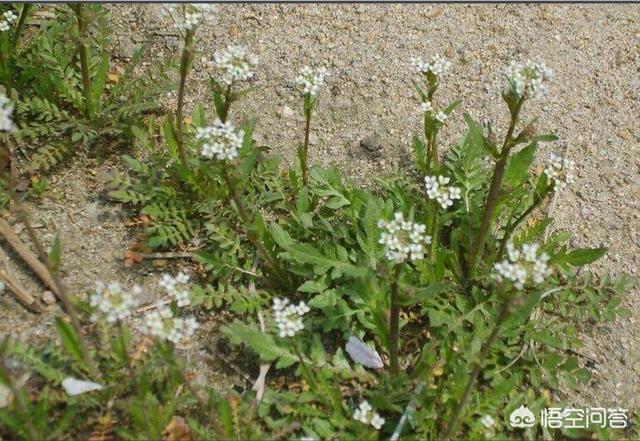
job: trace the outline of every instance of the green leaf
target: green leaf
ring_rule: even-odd
[[[74,359],[84,365],[84,359],[80,337],[78,336],[73,328],[59,317],[56,317],[55,322],[56,327],[63,346]]]
[[[464,113],[464,119],[467,124],[469,128],[467,138],[468,136],[468,141],[477,146],[479,146],[495,159],[499,157],[499,153],[496,147],[485,139],[482,128],[476,123],[468,113]]]
[[[574,266],[582,266],[593,262],[601,258],[607,252],[607,248],[584,248],[578,249],[572,251],[565,256],[563,260],[567,263]]]
[[[537,147],[537,143],[532,143],[527,146],[512,156],[505,172],[505,177],[504,179],[505,185],[516,186],[526,181],[529,176],[529,169],[533,161]]]
[[[61,243],[60,239],[59,234],[56,234],[53,243],[49,252],[48,257],[49,265],[51,266],[51,270],[56,274],[59,270],[60,266],[61,248]]]
[[[289,363],[295,363],[297,357],[287,349],[279,346],[274,340],[272,336],[254,328],[248,326],[242,322],[236,320],[229,325],[222,328],[223,333],[229,337],[232,342],[236,343],[244,343],[248,346],[265,361],[273,361],[280,358]]]

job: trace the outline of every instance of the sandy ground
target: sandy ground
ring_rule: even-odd
[[[524,114],[530,118],[539,117],[539,129],[556,133],[563,141],[543,146],[542,155],[566,145],[579,170],[577,183],[557,200],[555,228],[571,230],[575,235],[574,246],[608,246],[610,252],[593,269],[598,272],[625,273],[638,277],[640,254],[640,95],[640,5],[304,5],[225,5],[219,7],[216,22],[198,31],[198,53],[188,103],[202,102],[210,109],[203,58],[211,58],[215,49],[230,43],[246,45],[261,58],[255,82],[258,90],[238,103],[233,120],[257,116],[256,139],[290,159],[302,134],[301,106],[293,79],[302,65],[325,66],[332,72],[327,89],[321,94],[312,139],[312,160],[324,163],[335,162],[352,180],[366,184],[376,175],[395,166],[407,166],[411,135],[419,129],[418,100],[411,85],[412,71],[409,60],[412,55],[446,54],[454,64],[437,96],[440,106],[459,98],[464,102],[449,120],[442,136],[444,147],[457,141],[464,129],[462,114],[467,111],[477,120],[505,127],[507,114],[500,97],[504,68],[511,60],[542,59],[557,73],[548,97],[532,101]],[[82,159],[54,178],[54,195],[32,208],[43,233],[50,236],[56,225],[65,239],[65,280],[76,293],[85,292],[97,277],[150,284],[159,269],[149,265],[134,273],[122,267],[121,255],[132,239],[126,227],[127,215],[117,206],[105,204],[97,197],[117,161],[93,168]],[[640,407],[640,291],[630,291],[624,304],[633,311],[630,318],[583,332],[587,345],[581,352],[596,360],[592,383],[569,397],[578,406]],[[138,43],[149,37],[158,58],[179,51],[178,36],[156,19],[157,6],[109,5],[115,28],[115,55],[126,57]],[[19,334],[49,335],[51,316],[37,320],[4,296],[0,313],[0,332],[10,329]],[[362,139],[376,138],[381,150],[372,152],[361,147]],[[35,283],[28,284],[36,292],[43,291]],[[25,274],[14,266],[26,284]]]

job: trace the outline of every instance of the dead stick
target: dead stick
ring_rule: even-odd
[[[5,239],[17,254],[21,257],[40,279],[48,289],[55,293],[57,297],[60,297],[60,291],[49,271],[43,263],[37,258],[35,254],[28,249],[20,240],[8,223],[2,219],[0,219],[0,233]]]
[[[20,302],[22,304],[33,312],[40,313],[44,310],[37,300],[22,287],[17,280],[10,276],[0,272],[0,279],[6,284],[8,289],[15,295]]]

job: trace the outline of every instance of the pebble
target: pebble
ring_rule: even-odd
[[[55,303],[56,302],[56,298],[54,294],[50,291],[49,292],[48,290],[43,292],[42,297],[42,301],[47,305],[51,305]]]

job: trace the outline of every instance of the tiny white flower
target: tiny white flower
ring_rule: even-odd
[[[554,185],[554,190],[563,190],[569,185],[575,183],[575,175],[573,174],[575,170],[575,162],[571,160],[565,159],[553,153],[550,154],[550,159],[544,171],[544,172],[552,182]]]
[[[304,326],[302,318],[311,308],[302,301],[297,305],[289,304],[289,300],[287,299],[274,298],[272,309],[275,321],[279,331],[279,336],[283,338],[296,336],[294,335],[303,330]]]
[[[489,415],[484,415],[480,420],[481,423],[488,429],[490,429],[494,427],[496,423],[494,418]]]
[[[508,67],[506,73],[507,78],[515,91],[520,96],[529,93],[534,96],[546,95],[548,92],[548,81],[553,78],[553,71],[544,64],[546,63],[529,61],[525,63],[520,63],[513,61]]]
[[[196,139],[202,143],[201,155],[207,158],[212,159],[223,160],[222,161],[235,159],[238,155],[243,142],[244,134],[244,130],[236,130],[231,122],[223,123],[217,118],[212,126],[197,128]]]
[[[429,199],[436,200],[444,210],[453,205],[453,200],[461,199],[461,189],[455,186],[449,185],[450,178],[445,176],[439,175],[441,176],[425,176],[425,186],[427,195]]]
[[[9,23],[11,23],[17,20],[18,18],[18,14],[17,16],[14,12],[10,10],[11,11],[6,11],[3,15],[5,20]]]
[[[187,318],[183,318],[175,317],[170,308],[166,305],[159,303],[154,310],[147,314],[144,329],[149,335],[165,340],[167,340],[177,345],[183,343],[187,340],[192,337],[199,326],[198,322],[193,317]]]
[[[209,21],[213,20],[213,12],[215,11],[215,7],[209,4],[187,3],[181,4],[163,4],[160,9],[160,16],[170,18],[173,22],[176,28],[183,31],[192,31],[200,24],[205,21]]]
[[[300,74],[296,77],[296,82],[303,87],[303,94],[308,94],[312,96],[316,96],[320,88],[324,86],[326,78],[329,74],[326,68],[319,68],[314,70],[308,66],[304,66],[301,70]]]
[[[548,264],[550,257],[546,252],[540,252],[539,244],[524,244],[519,251],[511,242],[507,242],[507,259],[494,265],[495,272],[493,277],[499,282],[506,280],[512,282],[515,288],[521,290],[527,285],[537,285],[543,283],[546,278],[551,275],[552,271]]]
[[[9,30],[10,28],[9,23],[10,22],[2,20],[4,21],[0,21],[0,32],[5,32]]]
[[[140,295],[142,291],[140,287],[134,286],[131,291],[124,290],[118,283],[113,282],[107,285],[102,282],[97,281],[94,293],[89,297],[90,305],[96,310],[91,317],[92,321],[97,321],[100,315],[104,316],[108,322],[112,323],[123,320],[130,316],[138,303],[137,299]]]
[[[354,412],[354,419],[364,424],[369,424],[375,428],[376,430],[380,430],[383,425],[384,425],[385,419],[380,416],[377,412],[372,412],[372,407],[367,400],[363,400],[360,404],[358,408]]]
[[[217,50],[214,54],[214,65],[222,71],[221,82],[229,86],[236,82],[250,80],[254,75],[253,69],[258,63],[258,57],[248,52],[247,48],[243,46],[229,45],[225,49]]]
[[[396,212],[392,221],[388,222],[382,219],[378,221],[378,226],[385,230],[380,235],[379,243],[385,245],[386,253],[386,257],[390,260],[400,263],[409,260],[413,261],[423,259],[425,252],[425,245],[431,244],[431,237],[425,234],[426,226],[422,224],[405,221],[402,212]]]
[[[190,293],[187,285],[189,281],[189,275],[182,272],[180,272],[174,277],[168,274],[163,274],[161,279],[159,285],[166,290],[168,294],[174,298],[178,307],[184,307],[190,305],[191,303]]]
[[[445,74],[451,68],[451,63],[445,58],[439,55],[434,55],[428,63],[423,58],[416,56],[412,57],[411,61],[415,68],[418,73],[425,74],[430,72],[437,76],[441,76]]]
[[[440,111],[436,114],[436,116],[435,117],[437,121],[441,122],[439,123],[444,123],[446,120],[448,116],[444,112]]]
[[[432,103],[429,101],[424,101],[421,103],[420,110],[423,113],[427,113],[432,112],[434,108],[433,107]]]

